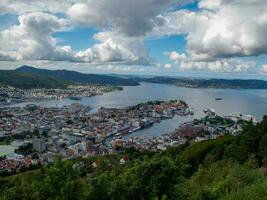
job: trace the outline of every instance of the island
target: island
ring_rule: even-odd
[[[37,102],[54,99],[59,99],[68,98],[74,100],[80,100],[84,97],[90,97],[118,90],[122,90],[123,88],[119,86],[106,85],[88,84],[72,84],[74,85],[69,85],[64,88],[49,88],[51,89],[43,88],[39,88],[25,89],[15,88],[11,86],[3,87],[0,86],[0,106],[5,106],[25,102]]]
[[[167,77],[159,76],[161,77],[143,78],[133,78],[133,80],[152,83],[168,84],[175,85],[178,87],[197,88],[203,88],[222,89],[267,89],[267,81],[262,80],[250,79],[244,80],[246,79],[226,79],[204,78],[185,78]]]

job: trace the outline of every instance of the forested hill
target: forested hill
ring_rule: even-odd
[[[0,70],[0,86],[12,86],[16,88],[26,89],[37,88],[64,88],[68,85],[74,83],[70,81],[61,80],[63,79],[48,76],[44,75],[37,75],[23,72],[19,72],[11,70]]]
[[[62,70],[54,70],[40,69],[28,66],[23,66],[13,70],[1,70],[0,79],[0,84],[10,84],[15,87],[17,86],[21,88],[30,88],[43,87],[47,88],[62,87],[69,83],[78,83],[99,84],[121,86],[134,86],[139,85],[139,82],[145,82],[167,84],[172,84],[180,87],[201,88],[238,89],[267,89],[267,81],[262,80],[258,80],[224,79],[208,79],[186,78],[158,77],[144,77],[121,75],[114,75],[86,74],[74,71]],[[17,80],[14,82],[10,81],[12,80]],[[46,79],[48,80],[46,84]]]
[[[23,66],[18,68],[14,71],[19,72],[21,72],[28,73],[36,75],[43,75],[58,78],[65,79],[63,80],[70,81],[83,83],[96,84],[106,84],[118,86],[127,86],[140,85],[137,81],[125,78],[116,77],[107,75],[91,74],[86,74],[74,71],[62,70],[54,70],[40,69],[28,66]]]
[[[148,152],[139,152],[129,148],[124,154],[74,159],[73,160],[63,161],[58,160],[51,165],[45,166],[39,169],[21,173],[11,176],[0,178],[0,198],[8,200],[13,199],[29,200],[34,199],[91,199],[89,200],[99,199],[134,200],[139,199],[164,200],[168,199],[191,200],[213,200],[217,199],[244,200],[258,200],[267,199],[267,116],[263,121],[256,125],[251,124],[245,129],[241,135],[235,137],[230,135],[211,140],[170,148],[164,151],[156,153]],[[131,160],[123,165],[119,164],[119,160],[126,156]],[[93,162],[97,163],[97,167],[92,166]]]
[[[210,79],[190,78],[181,78],[161,77],[155,77],[151,78],[135,78],[135,80],[140,81],[148,82],[152,83],[171,84],[181,87],[200,88],[208,88],[227,89],[267,89],[267,81],[261,80],[255,80],[251,79],[247,80],[239,79]]]

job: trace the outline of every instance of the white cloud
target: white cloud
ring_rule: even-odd
[[[55,32],[63,29],[68,24],[67,20],[59,18],[53,15],[37,12],[29,13],[19,16],[19,25],[14,25],[7,29],[3,30],[0,34],[0,41],[2,45],[11,56],[14,51],[18,55],[16,59],[35,60],[63,60],[72,58],[72,53],[71,47],[67,46],[60,47],[56,45],[56,41],[51,35]]]
[[[0,3],[0,14],[6,14],[8,13],[19,14],[19,15],[31,12],[43,12],[60,13],[64,13],[72,4],[76,0],[63,0],[65,1],[59,0],[37,0],[39,1],[33,0],[1,0]]]
[[[75,55],[80,58],[85,59],[85,61],[91,61],[100,63],[111,62],[116,62],[128,64],[140,64],[145,65],[150,62],[148,52],[143,43],[142,38],[130,37],[124,36],[114,32],[105,32],[101,32],[93,36],[98,43],[94,45],[90,48],[85,51],[80,51]]]
[[[186,61],[187,59],[187,57],[185,53],[180,53],[182,54],[175,52],[177,51],[173,51],[168,53],[167,54],[172,61],[174,61],[175,64],[176,62],[176,64],[182,61]]]
[[[128,61],[129,63],[146,64],[149,62],[149,57],[148,52],[143,43],[143,39],[142,38],[130,37],[125,37],[113,32],[101,32],[103,33],[98,33],[95,37],[99,42],[100,40],[100,44],[95,45],[94,48],[98,53],[98,57],[99,57],[101,61]]]
[[[199,8],[207,9],[211,10],[215,10],[218,9],[221,4],[222,0],[201,0],[199,3]]]
[[[222,60],[212,61],[207,61],[209,62],[203,61],[189,61],[187,62],[183,61],[179,64],[179,68],[182,70],[207,70],[215,72],[232,73],[232,72],[236,73],[245,72],[254,72],[255,70],[255,62],[245,62],[240,60],[234,59],[220,59]]]
[[[266,74],[267,74],[267,64],[263,64],[265,65],[262,65],[261,69],[261,73]]]
[[[167,53],[171,61],[182,69],[219,71],[224,72],[238,72],[251,70],[254,64],[240,61],[237,57],[255,56],[267,53],[267,8],[262,0],[199,0],[199,11],[177,10],[177,5],[188,2],[192,2],[193,0],[104,0],[68,0],[64,1],[58,0],[0,0],[0,14],[14,13],[19,15],[19,23],[0,32],[0,60],[10,61],[15,60],[42,60],[84,62],[95,65],[100,64],[143,65],[152,64],[149,53],[144,44],[145,39],[153,36],[176,35],[184,34],[187,42],[185,51],[180,53],[174,51]],[[60,46],[57,40],[53,37],[53,33],[77,26],[97,27],[99,32],[94,35],[95,44],[84,50],[74,51],[71,46]],[[164,69],[173,68],[173,64],[162,65]]]
[[[166,53],[176,66],[178,66],[179,69],[184,71],[189,70],[206,70],[218,72],[228,72],[226,73],[233,72],[254,72],[256,63],[251,61],[244,61],[240,59],[233,58],[229,59],[229,58],[218,59],[214,61],[205,61],[207,60],[201,61],[195,61],[193,60],[187,55],[183,53],[178,53],[174,51]]]
[[[172,68],[172,64],[164,64],[164,68],[168,69]]]
[[[96,26],[103,30],[94,36],[97,43],[93,46],[85,51],[78,52],[77,56],[86,60],[90,58],[95,62],[120,62],[130,64],[139,64],[144,65],[149,64],[151,59],[147,49],[144,45],[144,39],[151,31],[154,27],[163,25],[163,20],[161,14],[165,12],[174,4],[174,0],[161,1],[157,0],[144,0],[140,1],[126,0],[112,0],[114,1],[107,0],[97,1],[89,0],[82,3],[81,2],[74,4],[68,9],[67,13],[74,24],[79,24],[85,26]],[[181,0],[177,2],[181,4],[187,2]]]
[[[148,51],[143,42],[146,32],[150,31],[153,27],[161,24],[159,14],[170,6],[175,0],[162,1],[154,0],[135,1],[129,0],[115,0],[111,1],[107,0],[99,1],[90,0],[86,1],[77,1],[71,6],[72,0],[67,0],[65,5],[60,1],[35,1],[31,0],[27,2],[15,0],[9,4],[5,1],[4,6],[0,6],[2,11],[19,13],[19,24],[8,28],[0,33],[0,40],[1,46],[5,51],[0,58],[7,60],[15,56],[6,56],[14,52],[19,55],[16,59],[29,60],[52,60],[78,62],[102,63],[111,62],[115,63],[147,65],[150,61],[150,57]],[[88,26],[97,26],[103,30],[94,35],[96,44],[85,50],[74,51],[70,46],[59,46],[56,39],[52,35],[56,32],[65,28],[77,25]],[[62,12],[67,12],[72,22],[65,18],[60,18],[52,14],[48,14],[42,13],[47,11],[53,13]],[[58,6],[62,8],[56,11]],[[51,10],[53,6],[56,10]]]
[[[111,64],[107,65],[100,65],[96,66],[96,69],[101,71],[118,72],[123,72],[127,73],[132,72],[142,72],[144,71],[144,67],[138,67],[134,66],[130,65],[132,66],[126,65],[128,66],[122,65],[114,65]]]
[[[226,1],[202,0],[199,4],[203,10],[197,12],[182,10],[171,12],[164,16],[165,21],[165,25],[154,29],[156,35],[164,35],[162,34],[172,35],[187,34],[186,38],[187,42],[187,51],[191,59],[197,61],[206,60],[210,61],[222,58],[250,56],[255,56],[267,53],[267,7],[263,5],[263,0],[230,0]]]
[[[15,52],[10,51],[10,52],[5,51],[0,48],[0,61],[13,61],[21,59],[19,55]]]
[[[107,0],[96,1],[94,0],[88,0],[87,2],[74,4],[67,12],[68,16],[76,23],[79,23],[83,25],[96,26],[106,29],[115,30],[128,36],[143,36],[148,33],[156,26],[161,26],[164,22],[161,16],[161,14],[169,10],[171,5],[176,5],[185,1],[165,0],[166,1],[157,0],[111,0],[113,1]]]
[[[71,46],[59,46],[55,38],[52,37],[52,34],[57,31],[63,30],[70,25],[69,21],[65,19],[59,18],[53,15],[37,12],[29,13],[19,16],[19,24],[12,26],[9,28],[0,32],[0,42],[5,49],[0,51],[0,60],[16,60],[20,59],[27,60],[52,60],[59,61],[82,62],[100,63],[113,62],[131,64],[149,64],[149,57],[148,52],[143,43],[143,38],[137,37],[129,37],[122,35],[119,33],[106,31],[97,33],[94,37],[97,43],[90,48],[77,52],[72,50]]]

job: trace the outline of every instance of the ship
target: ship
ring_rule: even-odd
[[[223,99],[219,97],[218,97],[214,99],[217,101],[219,101]]]
[[[81,97],[77,96],[70,96],[69,99],[74,100],[78,100],[76,101],[83,99]]]

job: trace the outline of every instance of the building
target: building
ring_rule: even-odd
[[[37,151],[41,153],[45,151],[47,146],[46,145],[45,141],[41,139],[33,139],[33,148]]]

